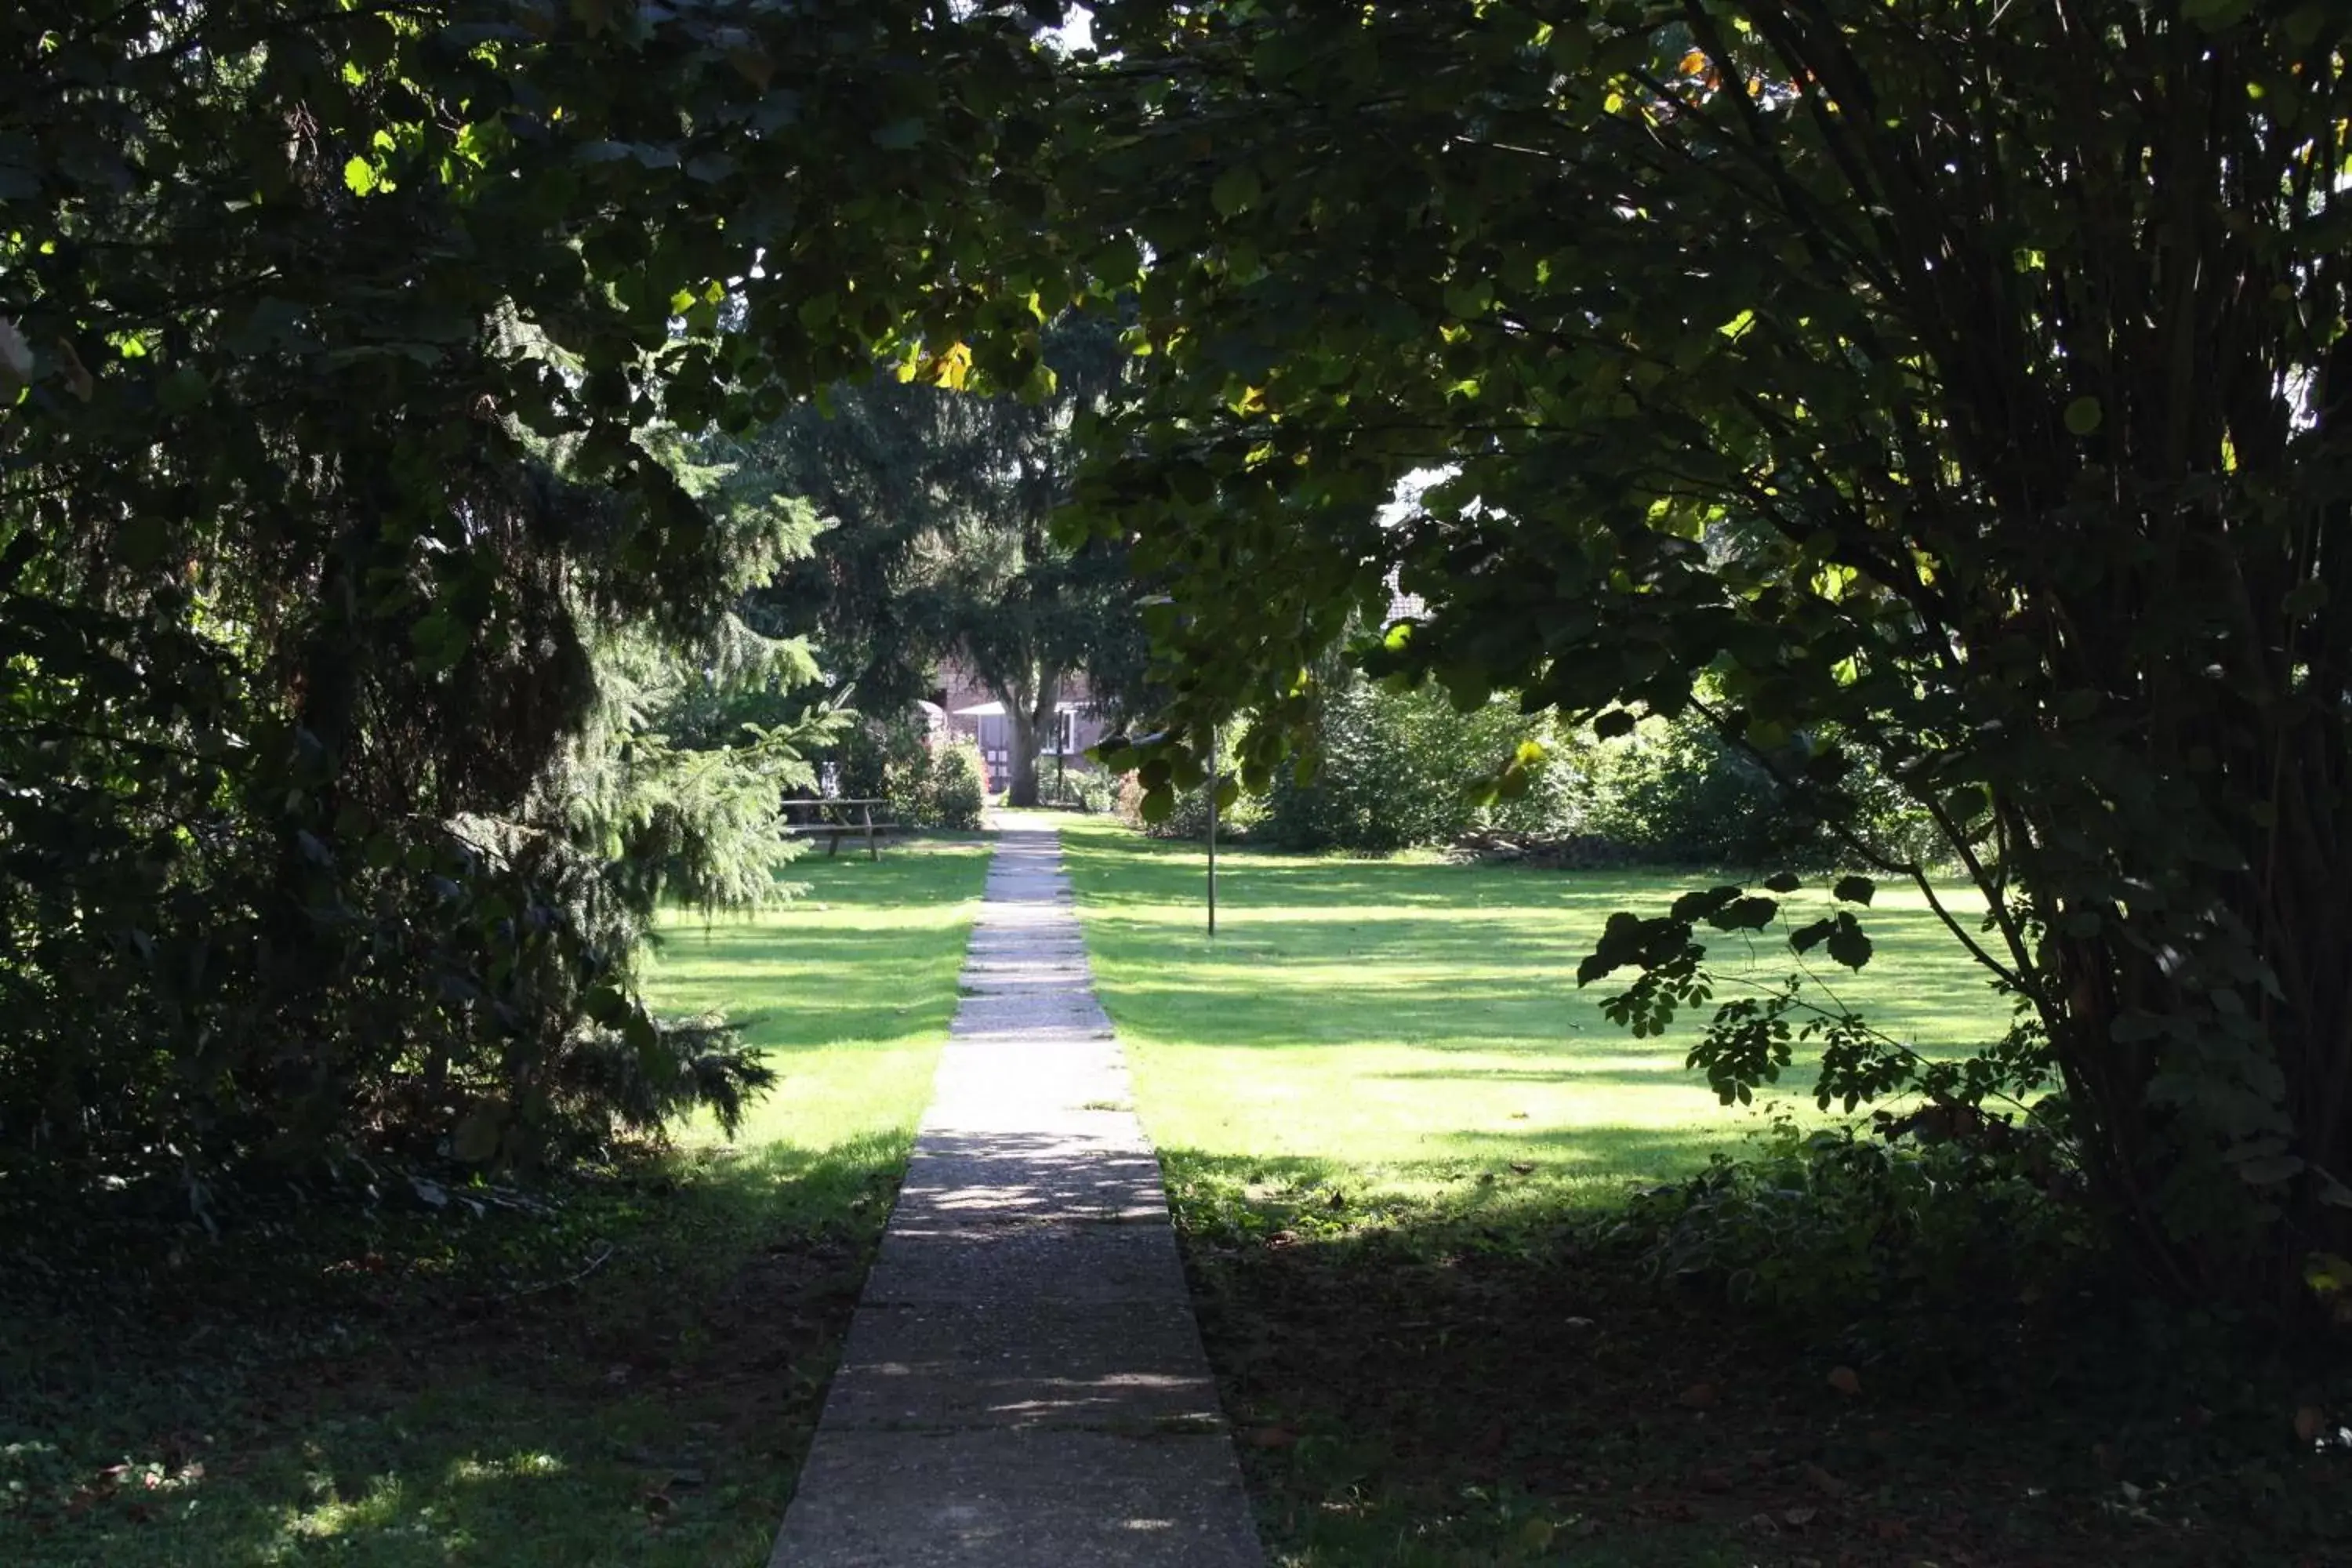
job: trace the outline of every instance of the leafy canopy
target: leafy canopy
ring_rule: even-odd
[[[1028,291],[996,272],[998,225],[1044,200],[1019,155],[1043,139],[1045,65],[1024,12],[845,0],[179,0],[150,5],[26,0],[0,19],[0,1167],[176,1171],[197,1194],[222,1165],[333,1157],[363,1142],[520,1155],[658,1119],[698,1097],[729,1108],[758,1074],[709,1031],[666,1029],[635,997],[628,964],[643,911],[705,829],[743,817],[744,803],[650,766],[654,731],[610,720],[620,641],[703,662],[722,651],[729,604],[783,543],[774,514],[698,495],[653,431],[755,424],[905,334],[971,343],[975,368],[1017,386],[1038,372]],[[613,797],[550,802],[556,777],[612,742],[642,765]]]
[[[1963,1071],[1931,1074],[1850,1027],[1821,1082],[1841,1099],[1920,1082],[1942,1095],[2024,1094],[2047,1082],[2099,1192],[2161,1276],[2186,1289],[2289,1294],[2311,1248],[2352,1246],[2352,1010],[2332,975],[2352,922],[2346,583],[2352,110],[2341,7],[2298,0],[2034,6],[1963,0],[1884,4],[1371,5],[1349,10],[1274,3],[1103,5],[1072,200],[1131,247],[1151,382],[1087,496],[1103,526],[1138,529],[1145,567],[1170,574],[1178,739],[1243,709],[1267,716],[1244,748],[1253,780],[1268,776],[1315,653],[1385,599],[1391,569],[1430,611],[1360,653],[1370,668],[1437,679],[1465,699],[1504,689],[1622,731],[1640,713],[1699,713],[1763,760],[1799,751],[1782,778],[1870,869],[1934,889],[1916,856],[1870,834],[1850,781],[1864,758],[1932,816],[1991,910],[1951,925],[2021,1007],[2020,1033]],[[1631,1022],[1706,999],[1708,931],[1764,927],[1777,911],[1771,886],[1728,889],[1612,926],[1586,977],[1633,968]],[[1788,1057],[1777,1020],[1721,1014],[1697,1059],[1743,1095]],[[1853,964],[1868,956],[1859,907],[1796,937]],[[1400,519],[1384,507],[1407,474],[1445,472]],[[1164,793],[1193,766],[1172,741],[1146,774]]]

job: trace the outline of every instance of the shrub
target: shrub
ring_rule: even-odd
[[[1817,837],[1817,827],[1790,811],[1773,778],[1761,764],[1724,742],[1705,721],[1695,715],[1645,721],[1632,736],[1596,744],[1588,755],[1582,826],[1647,859],[1721,865],[1755,862],[1781,850],[1807,844]]]
[[[1789,797],[1763,763],[1724,740],[1702,716],[1691,712],[1674,720],[1647,720],[1630,737],[1591,743],[1581,755],[1576,815],[1579,829],[1602,837],[1643,860],[1724,866],[1750,865],[1771,859],[1835,863],[1849,858],[1845,847]],[[1862,805],[1851,821],[1864,839],[1895,859],[1932,858],[1937,839],[1931,823],[1892,783],[1873,771],[1858,768],[1843,785]],[[1811,747],[1799,737],[1774,763],[1788,777],[1801,774]]]
[[[1119,784],[1110,775],[1092,767],[1055,767],[1056,759],[1049,753],[1039,758],[1040,803],[1096,815],[1111,813],[1117,806]]]
[[[976,831],[982,827],[988,799],[986,766],[975,741],[959,736],[940,744],[931,757],[930,782],[925,806],[930,826],[959,831]]]
[[[1448,842],[1475,826],[1495,826],[1532,832],[1563,831],[1569,825],[1572,773],[1556,766],[1538,769],[1526,795],[1482,805],[1475,788],[1509,759],[1522,742],[1553,742],[1553,728],[1548,719],[1523,715],[1508,699],[1487,702],[1465,714],[1433,687],[1401,692],[1360,681],[1333,688],[1323,699],[1313,773],[1303,782],[1291,773],[1279,774],[1266,799],[1261,837],[1289,847],[1379,851]]]
[[[1786,1117],[1777,1118],[1751,1158],[1717,1155],[1699,1175],[1637,1195],[1609,1229],[1612,1239],[1633,1249],[1657,1279],[1699,1285],[1739,1304],[1832,1323],[1887,1308],[1966,1310],[1969,1303],[2054,1291],[2061,1279],[2085,1258],[2092,1240],[2061,1141],[2030,1123],[2010,1123],[1970,1111],[1937,1108],[1900,1121],[1881,1114],[1875,1137],[1849,1129],[1801,1131]]]
[[[845,797],[885,800],[891,819],[914,826],[935,826],[934,784],[935,762],[922,725],[909,719],[879,720],[868,718],[853,724],[841,737],[832,756],[837,769],[837,793]]]
[[[1142,823],[1135,804],[1140,797],[1139,787],[1123,793],[1119,814],[1129,825],[1140,827],[1149,837],[1168,839],[1204,840],[1209,827],[1209,797],[1206,784],[1177,795],[1171,815],[1157,823]],[[1237,790],[1217,817],[1217,831],[1221,841],[1261,837],[1265,817],[1264,802]]]

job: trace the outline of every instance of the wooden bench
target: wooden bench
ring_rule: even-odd
[[[887,802],[880,799],[849,798],[788,799],[782,804],[787,816],[796,809],[814,811],[820,819],[807,822],[786,821],[784,830],[799,837],[826,837],[829,855],[836,855],[844,837],[863,836],[871,859],[878,860],[879,836],[906,830],[901,824],[875,818],[875,808],[887,807]],[[838,814],[854,810],[856,820],[843,820]],[[822,820],[826,813],[835,813],[835,820]]]

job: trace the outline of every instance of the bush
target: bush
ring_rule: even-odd
[[[1876,1137],[1850,1129],[1801,1131],[1787,1118],[1776,1119],[1756,1155],[1741,1160],[1720,1154],[1695,1178],[1638,1195],[1609,1231],[1614,1241],[1633,1247],[1657,1279],[1698,1284],[1738,1304],[1832,1323],[1887,1308],[1966,1309],[1969,1303],[2055,1291],[2063,1277],[2087,1256],[2092,1238],[2061,1141],[2035,1127],[1989,1119],[1974,1111],[1937,1109],[1900,1121],[1881,1115]]]
[[[1647,721],[1629,737],[1596,744],[1588,755],[1582,826],[1646,859],[1721,865],[1751,863],[1813,841],[1819,829],[1790,811],[1774,780],[1762,765],[1722,740],[1704,720],[1693,713],[1677,719]]]
[[[923,806],[929,819],[924,825],[961,831],[977,831],[982,827],[988,799],[986,766],[976,742],[967,737],[957,737],[940,745],[930,759],[929,788]]]
[[[1433,686],[1402,692],[1342,677],[1322,696],[1311,775],[1303,781],[1285,770],[1263,800],[1244,796],[1221,818],[1220,830],[1283,847],[1375,852],[1454,843],[1473,833],[1496,832],[1572,849],[1576,865],[1641,861],[1712,865],[1752,864],[1774,857],[1833,863],[1843,848],[1790,801],[1765,765],[1725,741],[1698,714],[1646,721],[1629,738],[1603,742],[1500,699],[1464,713]],[[1861,826],[1876,847],[1901,859],[1932,852],[1930,826],[1889,782],[1864,771],[1844,783],[1862,800]],[[1543,745],[1551,761],[1528,772],[1522,794],[1484,802],[1480,787],[1528,741]],[[1205,792],[1179,796],[1169,817],[1145,829],[1161,838],[1199,838],[1207,831]],[[1791,742],[1789,773],[1801,772],[1805,742]],[[1118,807],[1125,820],[1141,826],[1131,798]]]
[[[968,737],[952,737],[934,742],[920,724],[909,720],[866,721],[855,726],[835,749],[838,791],[843,797],[883,799],[888,818],[910,827],[972,831],[982,828],[987,802],[986,770],[976,743]]]
[[[1177,796],[1171,815],[1158,823],[1143,824],[1131,800],[1122,800],[1121,816],[1132,826],[1139,826],[1148,836],[1166,839],[1205,840],[1210,820],[1208,786],[1204,784]],[[1220,841],[1255,838],[1262,835],[1265,816],[1264,802],[1235,790],[1216,820]],[[1139,788],[1132,793],[1139,800]]]
[[[1571,772],[1555,766],[1538,770],[1525,796],[1481,805],[1475,788],[1501,767],[1523,742],[1554,742],[1549,721],[1523,715],[1510,700],[1494,700],[1465,713],[1434,687],[1400,692],[1360,681],[1334,688],[1323,700],[1313,773],[1305,783],[1287,773],[1278,776],[1266,798],[1260,837],[1287,847],[1378,851],[1446,843],[1474,827],[1493,826],[1534,832],[1560,831],[1570,825]]]
[[[1754,865],[1769,859],[1836,863],[1847,858],[1845,847],[1789,798],[1765,764],[1723,739],[1702,716],[1690,712],[1674,720],[1646,720],[1630,737],[1592,743],[1583,754],[1578,819],[1580,828],[1621,847],[1641,860],[1724,866]],[[1884,776],[1865,766],[1846,776],[1843,786],[1862,803],[1853,826],[1875,847],[1895,859],[1933,859],[1939,845],[1931,823]],[[1800,737],[1775,763],[1789,776],[1802,773],[1811,745]],[[1830,737],[1816,736],[1811,744],[1826,744]]]
[[[878,720],[868,718],[853,724],[838,741],[832,758],[837,769],[837,794],[847,798],[884,799],[891,818],[916,827],[932,826],[935,763],[922,725],[908,719]]]
[[[1116,809],[1118,797],[1118,781],[1093,767],[1055,767],[1056,759],[1048,753],[1039,758],[1038,768],[1041,804],[1097,815],[1108,814]]]

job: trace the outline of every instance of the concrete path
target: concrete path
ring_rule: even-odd
[[[1012,817],[1003,822],[965,969],[964,994],[900,1194],[864,1292],[811,1452],[772,1559],[772,1568],[1081,1568],[1088,1564],[1255,1568],[1263,1561],[1229,1436],[1202,1351],[1154,1156],[1134,1111],[1122,1054],[1095,996],[1054,829]]]

